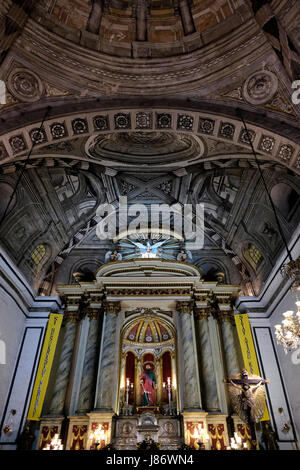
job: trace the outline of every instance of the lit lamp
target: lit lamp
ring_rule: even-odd
[[[247,443],[242,443],[242,439],[241,436],[239,436],[237,432],[234,432],[234,437],[231,438],[229,447],[227,447],[227,450],[248,450]]]
[[[129,399],[130,382],[129,378],[128,377],[126,380],[126,396],[125,400],[127,405],[128,405]]]
[[[209,440],[209,436],[205,431],[204,427],[203,426],[202,428],[200,424],[198,424],[194,432],[194,438],[196,439],[197,443],[199,446],[199,450],[205,450],[205,443]]]
[[[283,346],[285,353],[287,353],[289,349],[297,349],[300,344],[300,301],[296,302],[297,307],[297,311],[294,316],[294,311],[287,311],[283,314],[284,318],[282,321],[282,325],[280,324],[275,325],[275,334],[278,345],[280,342]]]
[[[89,437],[91,441],[92,441],[94,446],[94,450],[97,450],[99,445],[101,445],[101,443],[103,440],[105,444],[106,435],[105,431],[102,426],[103,425],[99,425],[94,431],[91,432]]]
[[[55,434],[53,439],[51,440],[50,444],[48,444],[42,449],[45,450],[55,450],[55,451],[59,450],[63,450],[62,440],[59,438],[59,434]]]

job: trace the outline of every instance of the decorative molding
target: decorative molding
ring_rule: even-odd
[[[272,72],[267,70],[260,70],[262,71],[257,71],[251,74],[244,83],[242,91],[244,99],[249,103],[253,105],[260,105],[265,104],[271,100],[274,96],[278,89],[278,79],[276,75]]]
[[[142,145],[138,132],[142,132],[142,140],[147,141],[147,132],[151,141],[156,136],[153,128],[158,129],[162,137],[165,130],[171,137],[173,132],[181,139],[181,133],[194,142],[196,153],[194,159],[189,152],[183,151],[180,165],[202,164],[213,165],[214,160],[218,160],[221,149],[216,148],[211,154],[205,146],[206,136],[212,139],[214,144],[233,146],[232,151],[239,154],[239,159],[247,161],[252,158],[249,141],[240,121],[236,119],[228,119],[224,121],[221,116],[191,111],[183,115],[189,117],[192,128],[187,129],[176,125],[182,115],[182,110],[153,110],[154,119],[151,123],[152,128],[145,127],[142,131],[136,131],[136,121],[139,115],[149,113],[149,111],[139,109],[125,110],[117,110],[111,109],[101,116],[97,111],[87,113],[68,115],[46,120],[41,131],[37,123],[0,135],[0,166],[16,163],[20,159],[24,158],[33,142],[36,146],[29,162],[34,165],[37,159],[49,159],[49,166],[51,159],[62,158],[73,161],[72,165],[83,164],[87,166],[92,163],[110,167],[113,161],[114,167],[138,167],[138,161],[130,160],[123,162],[114,159],[113,155],[106,151],[105,156],[95,157],[90,150],[95,139],[95,125],[98,139],[104,134],[108,137],[114,133],[124,133],[124,128],[129,135],[132,131],[136,133],[136,142],[133,135],[133,145]],[[300,173],[295,163],[296,157],[300,150],[300,145],[292,140],[261,127],[248,124],[248,130],[254,147],[257,152],[259,158],[279,163],[296,172]],[[82,137],[82,145],[85,145],[85,154],[76,155],[75,147],[79,146],[74,140]],[[166,162],[155,162],[147,165],[151,167],[170,168],[170,160]],[[173,168],[178,168],[175,149],[174,157],[171,161]],[[226,152],[230,156],[230,148]]]

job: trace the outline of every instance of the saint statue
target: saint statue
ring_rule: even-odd
[[[259,421],[263,415],[266,404],[266,396],[264,384],[270,382],[256,375],[250,375],[246,369],[243,369],[241,373],[233,376],[229,378],[229,382],[225,381],[229,386],[229,394],[234,410],[243,421],[247,424],[255,423]]]
[[[35,435],[32,430],[30,421],[26,421],[25,427],[23,431],[19,436],[17,439],[17,450],[32,450],[32,446],[35,439]]]
[[[261,439],[265,447],[265,450],[279,450],[279,446],[278,446],[276,434],[273,430],[270,422],[267,421],[262,423],[263,427],[263,431],[262,434]]]
[[[140,378],[140,381],[142,389],[142,406],[153,406],[155,403],[155,395],[156,381],[156,377],[154,372],[151,366],[153,365],[149,362],[146,362],[145,365],[144,371]]]

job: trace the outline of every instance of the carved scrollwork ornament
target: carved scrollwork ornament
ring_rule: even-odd
[[[244,83],[243,88],[243,95],[245,100],[249,103],[255,105],[259,105],[264,104],[270,101],[278,90],[278,79],[275,74],[267,70],[262,70],[254,73],[250,75]]]
[[[7,81],[7,86],[11,94],[17,99],[22,102],[31,103],[39,101],[44,91],[44,87],[42,82],[38,75],[34,72],[28,69],[24,68],[14,68],[9,75]]]

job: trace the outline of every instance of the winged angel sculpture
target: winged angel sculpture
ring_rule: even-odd
[[[230,377],[229,382],[225,381],[229,386],[229,393],[232,405],[235,411],[242,420],[247,424],[258,422],[261,418],[263,416],[266,404],[266,393],[264,384],[270,382],[257,375],[248,374],[248,370],[244,369],[240,373]]]

